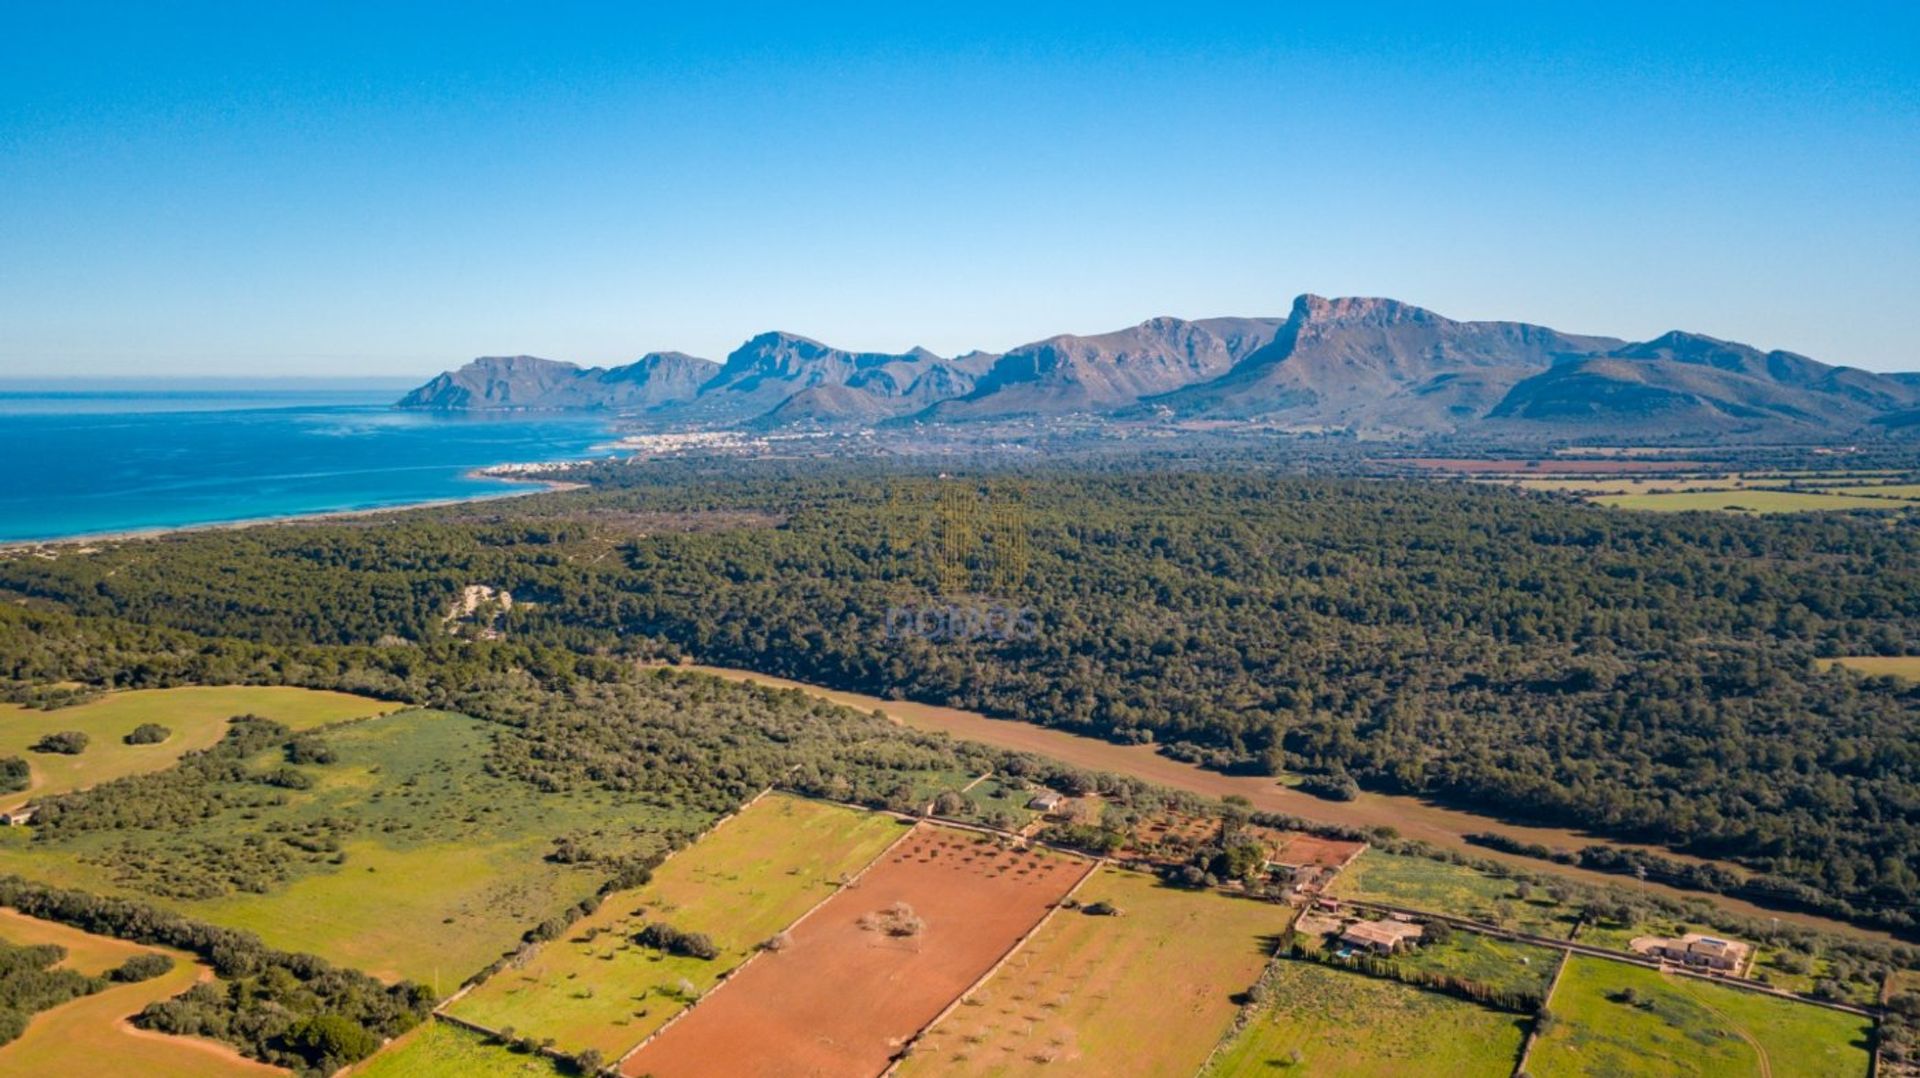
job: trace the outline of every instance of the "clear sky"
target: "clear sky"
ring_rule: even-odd
[[[778,327],[854,348],[1000,349],[1059,331],[1104,331],[1157,315],[1284,314],[1295,293],[1390,295],[1461,318],[1512,318],[1636,338],[1680,327],[1874,369],[1920,369],[1920,22],[1911,5],[1211,5],[891,4],[868,7],[582,4],[21,3],[0,3],[0,375],[427,374],[475,355],[524,352],[602,364],[670,348],[718,358],[752,333]]]

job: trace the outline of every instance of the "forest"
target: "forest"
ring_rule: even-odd
[[[0,559],[0,594],[16,598],[14,630],[0,619],[0,675],[20,686],[63,679],[147,684],[198,676],[270,676],[484,713],[530,732],[502,750],[498,765],[535,781],[659,782],[592,724],[549,715],[538,723],[468,687],[686,657],[863,692],[943,703],[1136,743],[1229,771],[1299,774],[1334,797],[1358,788],[1422,794],[1514,819],[1582,827],[1744,865],[1777,900],[1903,930],[1913,929],[1920,859],[1920,687],[1831,669],[1822,659],[1920,648],[1920,538],[1899,515],[1636,515],[1462,483],[1294,476],[1260,465],[1054,468],[957,476],[865,466],[803,467],[612,465],[567,473],[593,489],[345,522],[186,534],[80,554]],[[1033,633],[925,636],[887,632],[890,611],[972,604],[1032,610]],[[493,641],[447,612],[473,583],[512,593]],[[720,769],[727,796],[764,776],[758,770]]]

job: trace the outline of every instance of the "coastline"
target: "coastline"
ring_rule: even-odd
[[[296,523],[311,523],[362,518],[382,514],[522,497],[537,494],[583,489],[587,484],[554,479],[532,478],[524,475],[492,473],[489,469],[514,465],[489,465],[468,470],[462,476],[484,478],[525,486],[531,489],[503,490],[373,507],[278,514],[225,521],[214,521],[89,533],[38,539],[0,540],[0,554],[51,549],[79,544],[86,545],[160,538],[177,534],[239,529]],[[563,469],[573,461],[554,461],[539,466]]]

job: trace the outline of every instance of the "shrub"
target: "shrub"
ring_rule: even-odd
[[[17,756],[0,758],[0,793],[10,793],[27,789],[31,782],[30,767],[25,759]]]
[[[324,1069],[331,1065],[342,1065],[354,1062],[370,1055],[380,1047],[380,1039],[357,1022],[338,1013],[323,1013],[303,1020],[290,1027],[286,1035],[287,1042],[296,1051]]]
[[[143,953],[130,958],[107,974],[108,979],[117,982],[140,982],[164,975],[172,970],[174,962],[170,956],[159,953]]]
[[[645,926],[633,937],[636,943],[678,956],[709,960],[719,957],[719,949],[704,933],[686,932],[664,922],[654,922]]]
[[[169,727],[155,723],[142,723],[123,737],[123,743],[131,745],[157,744],[165,741],[173,734]]]
[[[75,755],[82,754],[90,742],[89,735],[80,731],[62,731],[45,735],[31,746],[31,750],[36,752]]]

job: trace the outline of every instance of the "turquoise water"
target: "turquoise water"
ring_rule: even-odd
[[[218,523],[299,514],[374,508],[525,490],[525,485],[467,476],[472,468],[501,463],[559,460],[586,456],[610,438],[604,421],[561,417],[459,418],[394,411],[392,389],[219,389],[186,391],[10,390],[0,386],[0,541],[40,539]]]

